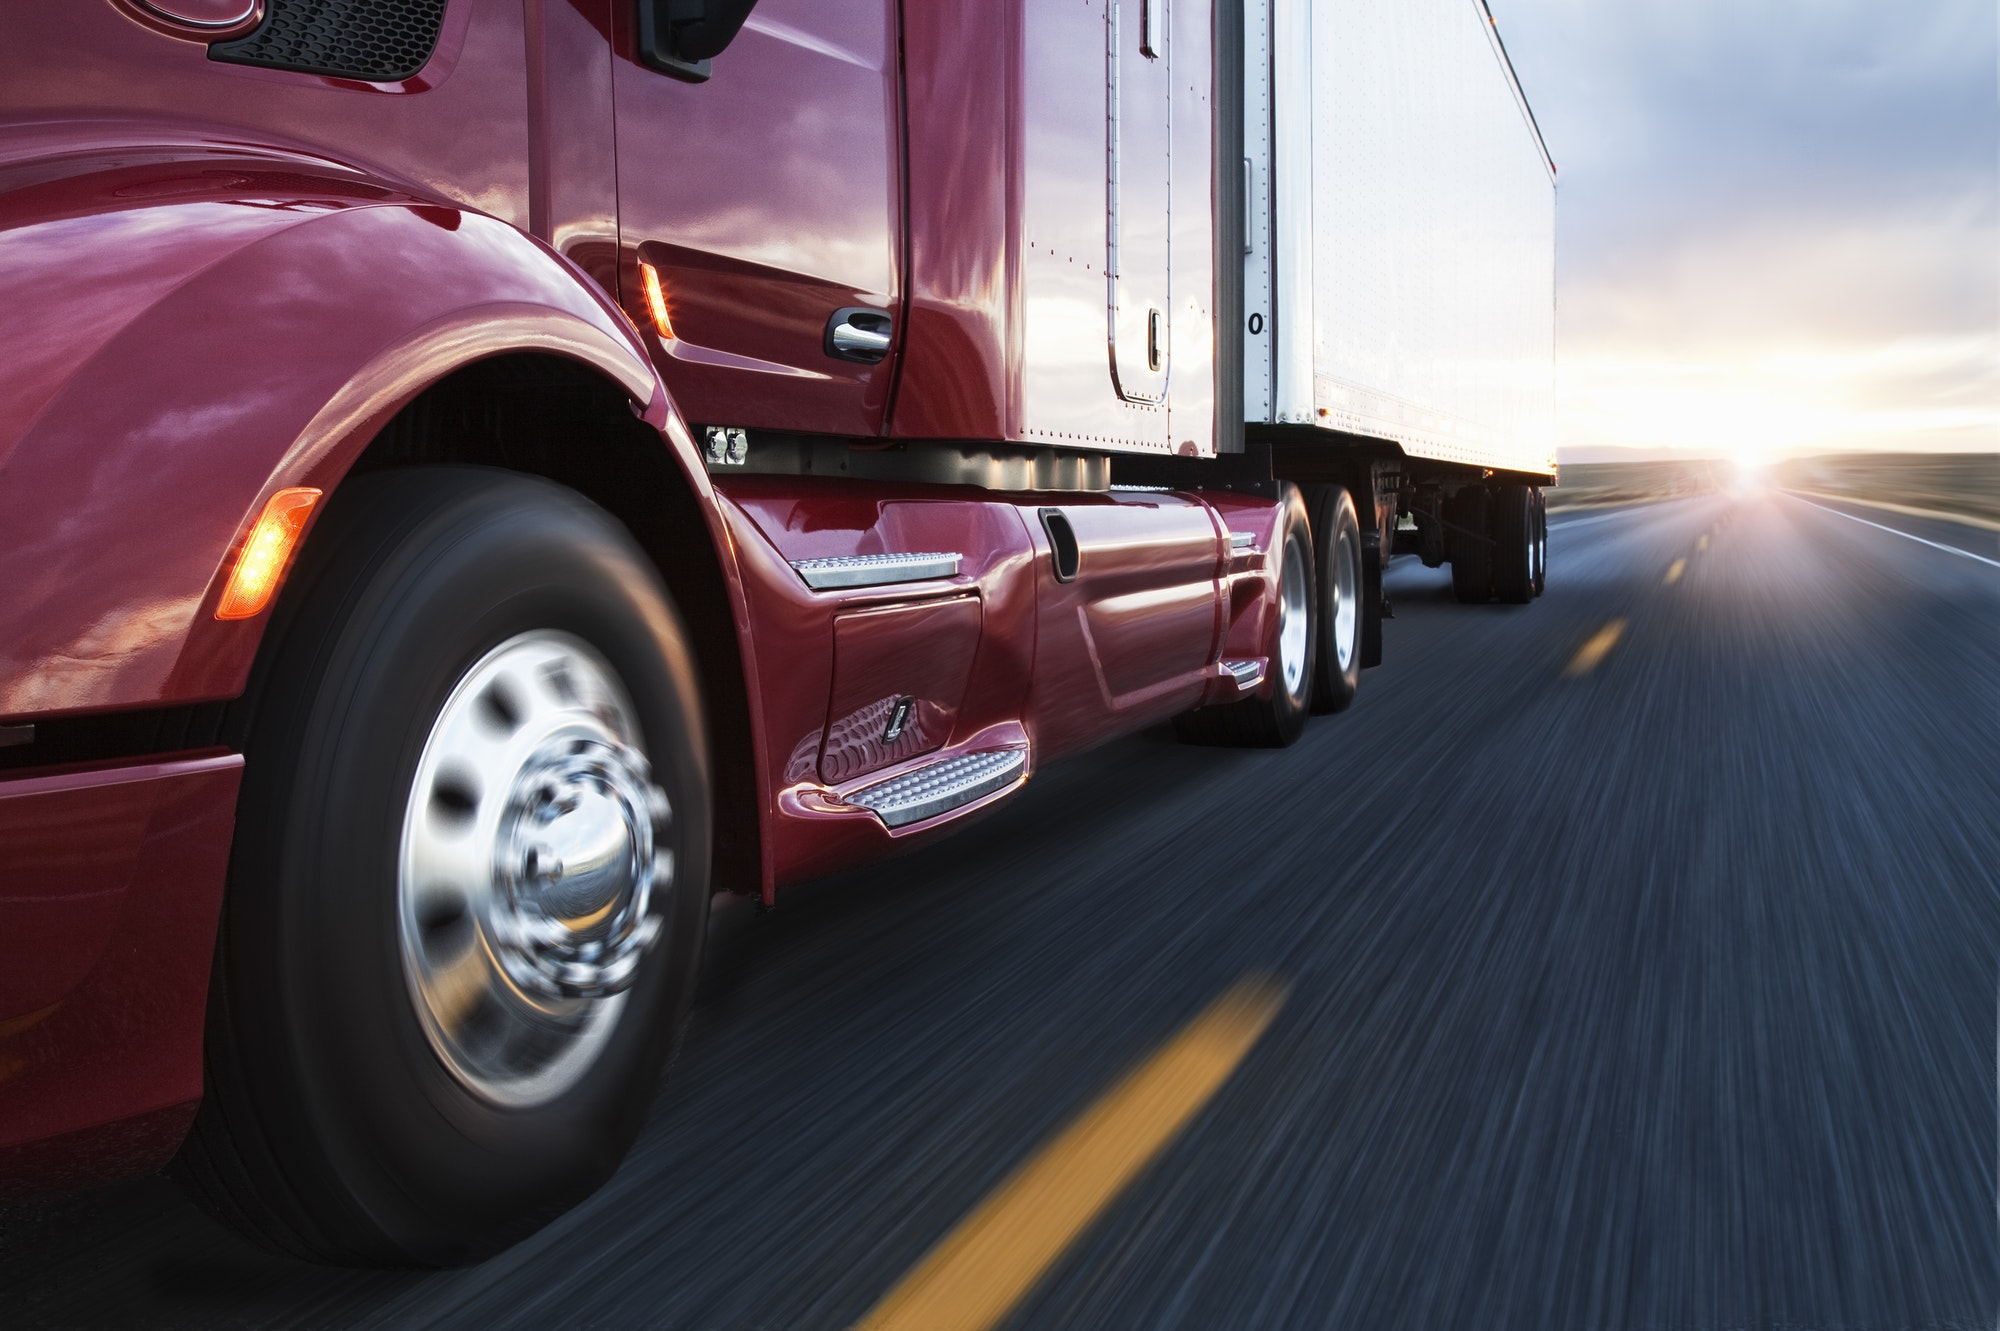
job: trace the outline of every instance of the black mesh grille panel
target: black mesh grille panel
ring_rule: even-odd
[[[439,36],[446,0],[269,0],[264,21],[246,37],[209,46],[210,59],[376,82],[395,82],[414,76],[430,58]]]

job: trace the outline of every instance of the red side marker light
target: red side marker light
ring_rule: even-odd
[[[323,491],[312,487],[290,487],[275,492],[268,500],[237,556],[214,615],[220,620],[246,619],[263,611],[277,589],[309,515]]]
[[[648,314],[659,336],[670,341],[675,339],[663,283],[657,269],[650,263],[641,261],[639,265],[643,294]]]

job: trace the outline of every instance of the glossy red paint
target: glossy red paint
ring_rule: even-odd
[[[332,488],[382,423],[437,377],[484,355],[532,349],[584,362],[627,391],[682,468],[728,564],[727,545],[692,446],[632,329],[578,267],[616,278],[607,0],[454,2],[433,60],[414,78],[388,86],[216,64],[155,15],[52,1],[11,5],[0,74],[0,329],[0,579],[0,715],[18,719],[232,696],[240,692],[264,619],[219,625],[209,615],[229,553],[270,491],[298,481]],[[174,1150],[199,1098],[202,1011],[241,758],[222,754],[26,774],[0,785],[0,1046],[0,1189],[69,1186],[156,1167]],[[529,226],[568,254],[572,268],[517,228]],[[558,106],[545,99],[551,76],[567,89]]]
[[[1278,538],[1278,526],[1283,510],[1277,503],[1261,497],[1225,492],[1208,492],[1203,497],[1215,512],[1225,539],[1238,532],[1252,537],[1248,548],[1230,549],[1223,575],[1223,601],[1226,619],[1220,660],[1267,660],[1273,654],[1278,600],[1278,567],[1269,554]],[[1220,671],[1203,703],[1223,701],[1238,695],[1233,677]],[[1258,696],[1269,697],[1276,678],[1267,667],[1264,678],[1253,692]]]
[[[1018,219],[1015,136],[1009,129],[1019,101],[1019,13],[1013,4],[908,4],[902,14],[907,105],[907,187],[909,198],[909,296],[891,435],[903,438],[1003,439],[1008,437],[1018,387],[1011,370],[1016,265],[1010,240]]]
[[[240,756],[217,752],[137,764],[80,766],[0,783],[0,913],[9,922],[0,935],[0,1195],[51,1186],[67,1186],[159,1166],[173,1152],[201,1094],[200,1050],[205,997],[242,763]],[[70,1150],[32,1144],[79,1133]]]
[[[882,432],[894,363],[865,364],[834,358],[824,347],[829,317],[845,306],[900,312],[901,197],[896,23],[892,0],[852,0],[834,9],[813,0],[760,0],[735,42],[714,60],[711,79],[689,83],[642,65],[634,52],[628,7],[613,73],[617,112],[619,222],[627,262],[622,283],[633,317],[643,319],[635,273],[640,257],[655,265],[663,281],[677,340],[659,343],[661,372],[681,408],[696,422],[865,436]]]
[[[526,123],[529,171],[528,230],[584,270],[607,294],[618,291],[618,195],[612,64],[607,55],[614,0],[524,0],[527,17]]]
[[[1044,761],[1163,719],[1199,703],[1217,657],[1221,619],[1221,573],[1225,539],[1210,508],[1195,496],[1150,492],[1117,492],[1104,496],[1063,496],[1056,509],[1073,529],[1081,555],[1075,580],[1064,584],[1045,574],[1052,557],[1038,506],[1023,505],[1024,517],[1035,523],[1039,592],[1038,629],[1027,724]]]
[[[263,620],[219,624],[210,616],[226,558],[271,490],[295,484],[331,489],[376,428],[415,393],[456,366],[497,351],[537,347],[595,364],[643,402],[658,392],[627,325],[599,295],[525,235],[483,216],[404,200],[381,185],[211,156],[72,177],[11,196],[0,268],[0,298],[19,314],[5,338],[20,368],[7,379],[0,423],[0,576],[14,591],[0,607],[0,716],[22,716],[228,697],[240,692]],[[71,254],[104,255],[79,288]],[[115,318],[78,319],[78,295]]]
[[[765,891],[881,856],[906,839],[956,825],[959,813],[890,833],[871,814],[838,803],[840,794],[956,752],[1019,743],[1038,765],[1205,702],[1234,696],[1234,684],[1217,666],[1225,646],[1245,657],[1262,657],[1275,582],[1263,565],[1279,510],[1269,499],[1138,492],[1027,496],[825,479],[742,476],[718,480],[745,583],[750,637],[767,663],[759,691],[766,725],[761,760],[769,779]],[[814,592],[791,567],[792,561],[828,556],[945,550],[964,556],[959,577],[883,587]],[[889,752],[878,741],[889,707],[902,696],[930,702],[922,736]],[[1082,555],[1075,580],[1057,581],[1043,509],[1070,523]],[[1230,531],[1253,533],[1253,548],[1232,554]],[[850,650],[853,626],[864,623],[866,640]],[[977,637],[967,668],[966,638]]]
[[[827,807],[820,765],[830,726],[859,708],[845,705],[874,688],[872,670],[883,670],[880,698],[890,690],[943,692],[965,650],[964,602],[978,604],[978,635],[964,674],[963,695],[940,742],[949,750],[998,727],[1018,738],[1033,650],[1035,601],[1030,539],[1016,506],[986,492],[957,488],[863,484],[843,480],[742,476],[717,479],[743,582],[750,640],[757,644],[759,668],[751,690],[760,700],[759,762],[765,793],[764,892],[887,853],[922,824],[891,835],[871,812]],[[816,592],[807,587],[790,562],[832,555],[948,550],[963,555],[959,576],[883,587]],[[881,610],[905,610],[867,628],[863,661],[872,673],[842,677],[841,712],[830,714],[837,617]],[[899,655],[918,662],[933,650],[924,632],[940,623],[949,629],[945,666],[897,663]],[[851,777],[848,786],[884,778],[905,764],[898,763]]]
[[[221,64],[137,1],[21,0],[0,62],[0,587],[0,721],[228,698],[242,691],[265,621],[212,618],[229,556],[272,491],[305,484],[332,492],[381,425],[441,376],[484,356],[535,349],[589,365],[629,395],[680,468],[718,555],[743,667],[754,769],[763,892],[881,856],[979,815],[1009,793],[895,832],[842,797],[916,765],[987,747],[1024,749],[1028,767],[1221,696],[1219,660],[1265,638],[1271,582],[1257,554],[1231,554],[1230,530],[1269,532],[1276,511],[1262,500],[1165,494],[1013,495],[959,488],[705,473],[686,420],[820,433],[1199,453],[1211,450],[1207,209],[1175,207],[1170,232],[1131,233],[1172,265],[1138,296],[1163,307],[1164,365],[1127,399],[1112,376],[1116,289],[1108,285],[1106,61],[1136,61],[1104,0],[955,5],[764,0],[705,84],[680,83],[635,62],[626,0],[452,0],[436,55],[413,79],[385,85]],[[213,755],[29,775],[0,785],[0,906],[47,917],[0,943],[0,1177],[73,1168],[68,1182],[156,1165],[173,1147],[199,1092],[199,1021],[241,760]],[[1124,163],[1135,199],[1207,197],[1207,10],[1178,4],[1167,64],[1137,64],[1152,146]],[[895,586],[815,593],[790,565],[820,555],[955,550],[958,576]],[[891,358],[870,367],[825,354],[825,318],[841,305],[888,309],[898,320]],[[631,272],[642,254],[665,273],[678,338],[639,337]],[[1041,508],[1061,509],[1083,551],[1075,581],[1055,578]],[[879,712],[912,699],[907,729],[892,739]],[[175,13],[221,13],[232,0],[171,0]],[[20,883],[65,885],[38,905]]]
[[[950,737],[965,696],[981,633],[980,603],[974,595],[949,600],[843,613],[834,618],[833,682],[828,722],[817,765],[820,780],[834,786],[940,749]]]
[[[42,140],[72,141],[85,152],[88,138],[133,149],[220,128],[219,144],[248,148],[276,144],[524,227],[528,224],[523,12],[521,0],[454,0],[434,56],[418,75],[399,84],[377,84],[210,61],[205,45],[155,32],[104,0],[8,0],[8,43],[0,58],[0,123],[8,127],[0,155],[15,160],[14,135],[25,129]]]

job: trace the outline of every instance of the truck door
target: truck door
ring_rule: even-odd
[[[1169,244],[1172,84],[1166,12],[1170,0],[1109,0],[1107,31],[1107,78],[1109,82],[1107,269],[1112,370],[1120,395],[1129,401],[1160,402],[1167,396],[1171,304],[1169,297],[1170,255]]]
[[[614,71],[622,293],[628,310],[642,310],[641,260],[656,270],[673,336],[661,338],[661,373],[691,422],[867,436],[882,433],[901,300],[899,219],[901,210],[894,0],[759,0],[739,34],[696,81],[642,64],[629,1]]]

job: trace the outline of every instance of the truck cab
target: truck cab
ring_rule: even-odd
[[[1481,0],[1313,8],[1304,0],[1023,0],[952,6],[853,0],[25,0],[0,67],[0,289],[10,313],[0,407],[0,905],[19,923],[0,942],[0,1184],[14,1194],[169,1166],[196,1198],[259,1241],[324,1261],[450,1265],[498,1251],[587,1194],[618,1166],[688,1012],[715,894],[779,905],[786,886],[902,851],[999,809],[1048,761],[1162,721],[1192,744],[1280,747],[1355,699],[1363,668],[1383,659],[1381,570],[1403,542],[1472,602],[1530,602],[1543,586],[1553,315],[1553,169]]]

